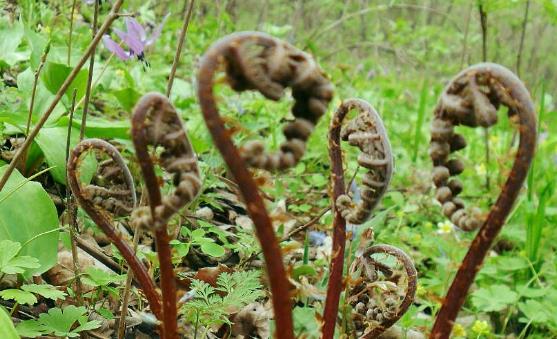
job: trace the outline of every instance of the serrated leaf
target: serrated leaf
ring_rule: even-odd
[[[67,293],[58,290],[54,286],[47,284],[43,284],[39,285],[35,284],[29,284],[27,285],[21,285],[21,289],[25,291],[34,293],[40,295],[45,298],[53,300],[64,299]]]
[[[44,335],[45,334],[43,326],[37,321],[35,320],[26,320],[21,322],[16,326],[16,330],[19,335],[23,337],[32,338],[33,338]]]
[[[53,308],[48,311],[48,313],[42,313],[37,321],[41,324],[46,333],[52,333],[56,336],[69,337],[78,337],[80,331],[94,329],[100,327],[100,322],[96,321],[87,322],[87,319],[85,315],[86,311],[86,307],[78,307],[71,305],[64,308],[63,310],[59,308]],[[71,331],[71,327],[77,322],[79,322],[80,326]]]
[[[0,271],[7,274],[12,274],[23,273],[27,269],[31,269],[40,267],[38,259],[28,256],[18,256],[19,251],[21,250],[21,246],[18,242],[14,242],[9,240],[2,240],[0,243]]]
[[[0,327],[2,335],[2,338],[7,339],[18,339],[19,337],[14,327],[13,323],[8,314],[1,306],[0,309]]]
[[[484,312],[499,311],[503,310],[509,305],[516,303],[518,300],[518,294],[505,285],[493,285],[486,288],[480,288],[472,294],[472,302],[476,308]]]
[[[54,232],[59,226],[57,210],[49,196],[39,183],[33,181],[29,182],[16,170],[12,174],[0,194],[0,239],[6,239],[24,244],[28,242],[20,251],[19,256],[30,256],[38,259],[39,267],[27,270],[24,274],[29,276],[43,273],[56,263],[57,253],[58,232]],[[4,173],[7,166],[2,166],[0,170],[0,176]],[[30,213],[29,207],[32,207],[32,213]]]
[[[18,303],[21,304],[25,304],[32,305],[36,303],[37,299],[33,293],[20,290],[21,289],[8,289],[0,291],[0,298],[4,299],[5,300],[14,300]]]
[[[546,306],[539,302],[531,299],[530,299],[523,303],[522,302],[517,305],[519,309],[526,317],[528,322],[539,323],[543,323],[547,322],[550,316],[552,315]]]

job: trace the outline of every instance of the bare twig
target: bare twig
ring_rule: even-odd
[[[86,90],[82,115],[82,120],[80,130],[79,141],[83,140],[86,127],[86,122],[88,113],[89,105],[92,89],[92,82],[94,69],[95,57],[96,45],[91,54],[90,58],[87,83],[86,86]],[[99,0],[95,0],[94,13],[92,31],[92,35],[94,39],[97,32],[97,24],[99,12]]]
[[[14,156],[0,180],[0,191],[3,189],[7,181],[24,153],[31,144],[39,132],[42,127],[46,122],[50,115],[61,99],[87,60],[94,51],[102,36],[110,26],[119,16],[118,12],[123,3],[123,0],[117,0],[114,4],[110,12],[94,38],[88,46],[85,52],[74,68],[70,73],[56,94],[53,100],[34,128],[27,137],[25,141]]]
[[[178,64],[179,64],[180,58],[186,35],[190,22],[194,6],[195,0],[189,0],[189,5],[186,13],[184,17],[183,25],[181,30],[175,55],[168,81],[166,93],[166,97],[170,97],[175,76]]]
[[[82,292],[83,291],[80,275],[80,271],[79,260],[76,242],[77,226],[77,209],[72,202],[71,191],[68,185],[66,185],[66,211],[68,211],[69,224],[72,258],[74,275],[76,282],[77,301],[79,305],[83,305]],[[70,151],[72,125],[75,109],[77,89],[74,89],[72,96],[72,102],[70,111],[68,128],[66,146],[66,164],[68,163]],[[68,182],[67,173],[66,175],[66,182]]]
[[[525,37],[527,25],[529,12],[530,2],[530,0],[527,0],[526,2],[524,16],[522,24],[521,34],[519,48],[517,53],[516,68],[516,74],[520,77],[521,66],[521,62],[523,49]]]

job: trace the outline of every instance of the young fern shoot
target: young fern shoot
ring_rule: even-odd
[[[437,189],[437,198],[443,205],[443,212],[455,224],[462,229],[471,230],[481,227],[470,247],[444,300],[431,333],[430,338],[448,338],[458,313],[464,303],[467,293],[491,246],[510,212],[524,182],[535,151],[536,133],[535,110],[528,91],[522,82],[512,72],[500,65],[491,63],[481,63],[465,69],[452,79],[443,92],[435,111],[435,116],[432,126],[432,132],[430,154],[434,164],[433,179]],[[462,184],[455,179],[449,180],[449,177],[457,175],[463,171],[463,163],[457,159],[449,159],[450,154],[466,146],[466,142],[461,135],[454,133],[454,126],[461,125],[472,127],[488,127],[497,123],[497,111],[500,105],[507,106],[509,118],[517,118],[520,141],[512,168],[499,196],[485,219],[479,209],[465,210],[463,201],[456,197],[462,190]]]
[[[149,198],[149,209],[140,208],[133,212],[138,224],[154,233],[160,268],[161,292],[162,290],[163,339],[178,339],[176,287],[167,227],[167,223],[173,215],[195,198],[201,189],[201,184],[197,159],[176,110],[165,96],[155,93],[149,93],[141,98],[134,109],[132,120],[132,137],[139,163],[145,182]],[[168,196],[163,198],[160,190],[159,183],[148,148],[149,144],[154,148],[162,148],[158,161],[162,168],[173,175],[172,183],[176,189]]]
[[[67,166],[68,183],[78,203],[89,216],[99,227],[116,247],[128,264],[138,281],[149,303],[151,309],[157,318],[161,319],[162,314],[160,297],[156,290],[156,287],[143,263],[137,257],[132,249],[122,236],[112,225],[111,214],[120,215],[125,215],[131,211],[135,204],[135,189],[130,172],[118,150],[108,142],[100,139],[85,139],[76,146],[71,153]],[[96,153],[100,157],[108,157],[111,170],[109,175],[105,174],[101,176],[107,179],[103,185],[86,184],[81,181],[81,166],[85,156],[92,152]]]
[[[359,224],[365,222],[386,191],[392,177],[393,159],[389,140],[381,119],[377,112],[366,102],[360,99],[350,99],[343,102],[334,115],[329,132],[329,153],[332,165],[333,198],[334,216],[332,257],[322,333],[322,337],[326,339],[333,338],[337,319],[338,306],[343,285],[343,274],[346,233],[346,223]],[[371,324],[362,333],[365,338],[375,337],[396,322],[407,309],[413,300],[416,286],[416,271],[409,257],[400,250],[386,245],[371,246],[355,261],[353,267],[366,262],[365,257],[377,253],[385,253],[396,257],[404,266],[407,278],[407,284],[402,302],[394,300],[388,315],[378,319],[370,319],[365,322]],[[363,176],[360,202],[355,204],[345,192],[344,172],[342,160],[341,139],[358,148],[361,152],[358,156],[358,164],[368,170]],[[375,283],[374,278],[378,275],[369,268],[367,274],[358,278],[355,289],[348,290],[352,300],[358,300],[352,297],[354,293],[362,294],[370,288],[359,289],[357,286]],[[344,118],[354,109],[358,111],[358,115],[343,127]],[[366,294],[367,301],[373,297]],[[354,306],[361,308],[358,301]]]
[[[294,166],[304,154],[306,143],[318,120],[326,111],[333,94],[332,85],[312,57],[287,43],[262,33],[254,32],[243,32],[230,35],[213,44],[203,57],[198,75],[198,95],[207,126],[230,171],[238,185],[249,215],[254,222],[257,236],[262,246],[270,283],[277,332],[275,337],[287,339],[294,338],[289,284],[282,260],[281,252],[268,214],[255,182],[247,166],[269,170],[281,170]],[[232,143],[230,131],[226,129],[218,111],[213,89],[215,76],[220,66],[224,66],[228,82],[235,91],[255,89],[271,100],[280,100],[286,87],[290,87],[295,101],[292,111],[295,119],[284,126],[283,130],[286,140],[280,147],[278,152],[270,154],[265,152],[263,143],[259,141],[251,141],[239,149]]]

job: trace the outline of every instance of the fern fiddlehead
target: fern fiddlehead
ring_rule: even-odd
[[[255,182],[246,165],[269,170],[283,169],[293,166],[298,162],[305,152],[305,144],[318,120],[325,112],[333,93],[332,85],[312,58],[307,54],[284,42],[262,33],[252,32],[243,32],[230,35],[213,44],[203,57],[198,74],[198,95],[206,123],[215,143],[239,187],[240,192],[246,204],[248,213],[254,223],[257,236],[261,244],[269,277],[277,331],[276,337],[289,339],[294,337],[287,276],[283,266],[281,252],[269,217]],[[286,87],[290,87],[295,101],[292,112],[296,120],[287,124],[283,129],[286,140],[281,146],[278,152],[271,154],[265,152],[263,143],[259,141],[249,142],[239,150],[233,143],[217,108],[213,89],[215,73],[223,63],[230,87],[237,91],[255,89],[268,98],[274,100],[280,99]]]
[[[108,142],[100,139],[84,139],[72,150],[67,166],[68,183],[78,203],[83,209],[99,227],[116,247],[129,265],[142,288],[153,312],[158,319],[162,319],[162,312],[160,298],[156,291],[156,287],[143,263],[137,257],[132,249],[112,225],[110,211],[120,215],[129,209],[135,207],[135,189],[130,172],[118,150]],[[102,164],[111,165],[109,173],[101,173],[102,177],[107,179],[106,184],[97,185],[93,184],[86,184],[81,181],[81,167],[84,157],[91,152],[95,153],[99,158],[109,158],[101,162],[101,168],[105,168]],[[114,183],[117,183],[115,188]]]
[[[330,274],[323,319],[322,337],[326,339],[333,338],[336,322],[342,285],[346,236],[346,221],[357,225],[365,222],[388,188],[392,174],[393,160],[390,143],[381,119],[377,112],[365,101],[360,99],[350,99],[343,102],[335,113],[329,129],[329,154],[332,166],[333,204],[334,209],[332,258],[330,268]],[[365,257],[378,252],[394,255],[406,268],[408,282],[404,301],[400,304],[396,303],[392,305],[393,309],[392,316],[386,317],[366,330],[364,337],[372,337],[378,335],[399,319],[413,301],[416,281],[416,271],[409,257],[400,250],[388,245],[378,245],[371,247],[355,261],[354,265],[367,262]],[[360,202],[355,204],[345,192],[345,187],[341,145],[341,138],[353,146],[358,147],[361,152],[358,156],[358,164],[368,170],[363,176]],[[343,126],[343,122],[348,113],[354,109],[358,111],[357,116]],[[361,292],[361,289],[350,287],[350,295]],[[372,283],[371,278],[357,280],[363,284]]]
[[[141,98],[134,109],[132,117],[132,137],[136,152],[149,196],[149,209],[141,208],[135,211],[138,224],[154,232],[157,252],[159,259],[163,314],[164,338],[169,339],[178,338],[177,327],[177,313],[176,286],[167,227],[168,220],[183,207],[194,199],[201,189],[201,184],[196,156],[192,148],[177,112],[167,98],[157,93],[149,93]],[[162,197],[153,162],[149,153],[148,146],[162,149],[158,161],[162,168],[173,175],[172,185],[176,188],[168,197]]]
[[[502,66],[491,63],[482,63],[465,69],[452,79],[443,92],[435,111],[435,118],[432,125],[432,140],[430,153],[434,166],[433,181],[438,188],[437,197],[443,205],[443,212],[458,226],[464,229],[473,229],[481,226],[468,251],[448,291],[431,332],[430,338],[448,338],[457,315],[465,300],[468,290],[481,266],[486,255],[495,238],[501,229],[519,193],[526,176],[535,151],[536,133],[535,110],[528,91],[518,77]],[[463,189],[459,181],[447,179],[462,172],[463,163],[456,159],[449,159],[449,154],[466,146],[464,138],[453,131],[454,126],[461,125],[473,127],[480,126],[487,127],[497,123],[497,110],[500,105],[507,106],[509,117],[517,117],[520,141],[512,168],[497,200],[484,220],[478,211],[472,212],[465,210],[463,202],[455,196]]]

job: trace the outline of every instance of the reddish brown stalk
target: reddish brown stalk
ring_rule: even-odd
[[[332,167],[333,199],[334,218],[333,223],[333,239],[329,281],[323,319],[322,338],[327,339],[333,338],[338,312],[340,296],[343,286],[342,280],[343,275],[346,234],[346,220],[355,224],[361,224],[367,220],[385,192],[391,179],[393,163],[391,149],[386,132],[379,115],[367,102],[359,99],[350,99],[343,102],[335,113],[329,129],[329,155]],[[362,153],[358,157],[359,165],[369,170],[364,174],[361,192],[361,201],[355,204],[345,192],[344,173],[342,160],[341,137],[350,144],[359,148]],[[358,116],[350,121],[345,128],[341,127],[346,116],[352,109],[358,110]]]
[[[113,21],[117,19],[119,15],[118,12],[123,3],[123,0],[117,0],[114,4],[111,11],[93,39],[88,46],[85,52],[74,68],[67,77],[59,89],[51,103],[33,129],[27,136],[24,142],[12,159],[8,167],[0,179],[0,191],[3,189],[6,183],[22,156],[27,150],[42,127],[46,122],[52,112],[66,92],[84,64],[94,51],[96,47],[103,35],[109,28]]]
[[[149,198],[150,212],[139,224],[154,231],[156,246],[160,267],[160,275],[163,305],[163,315],[164,339],[178,339],[177,322],[176,286],[167,226],[168,220],[185,205],[195,198],[201,187],[196,157],[178,115],[166,97],[155,93],[151,93],[144,96],[136,105],[132,118],[132,137],[146,186]],[[165,149],[160,156],[160,163],[163,168],[174,175],[175,192],[170,196],[163,199],[161,195],[158,179],[155,174],[153,162],[148,151],[148,145],[155,147],[160,146]]]
[[[119,232],[114,229],[110,220],[108,213],[102,209],[91,200],[86,191],[80,182],[79,175],[79,167],[85,153],[96,150],[105,153],[117,163],[122,161],[118,151],[110,144],[103,140],[97,139],[86,139],[79,143],[72,151],[67,166],[67,172],[68,182],[74,196],[80,205],[90,217],[99,227],[117,248],[132,270],[140,285],[150,305],[151,309],[157,318],[161,319],[162,312],[158,294],[154,283],[148,273],[146,268],[123,238]]]
[[[331,162],[331,179],[333,186],[333,209],[334,213],[333,230],[332,257],[329,272],[329,280],[323,317],[322,338],[333,338],[335,330],[338,313],[340,295],[343,288],[343,279],[344,258],[346,239],[346,222],[338,208],[337,209],[336,199],[345,193],[344,173],[340,140],[341,129],[343,119],[350,110],[347,105],[341,105],[333,118],[329,132],[329,155]]]
[[[271,170],[288,168],[296,164],[304,153],[305,144],[319,118],[324,114],[332,97],[332,86],[310,56],[283,42],[262,33],[252,32],[244,32],[231,35],[220,40],[210,47],[202,59],[198,77],[198,95],[206,123],[215,143],[235,180],[246,204],[248,213],[254,223],[257,237],[261,243],[270,283],[278,338],[294,339],[289,284],[283,264],[281,251],[270,219],[253,177],[246,165]],[[265,153],[263,143],[255,142],[248,143],[239,151],[231,141],[231,132],[226,129],[217,108],[213,90],[215,74],[222,64],[226,67],[227,77],[232,88],[237,91],[256,89],[269,99],[278,100],[287,86],[292,88],[292,94],[296,101],[292,110],[296,119],[285,126],[284,131],[286,139],[279,152],[272,154]]]
[[[522,82],[509,70],[497,64],[483,63],[464,70],[451,81],[444,91],[435,112],[437,119],[445,123],[473,126],[485,124],[491,125],[496,122],[496,108],[501,104],[508,107],[510,116],[518,116],[519,123],[520,141],[515,160],[508,178],[496,202],[492,207],[480,230],[474,239],[448,291],[431,332],[430,338],[449,338],[455,320],[466,298],[468,291],[492,244],[505,222],[522,187],[535,151],[536,133],[535,110],[529,94]],[[443,129],[433,125],[432,131],[440,142],[451,130],[446,125]],[[446,178],[437,177],[436,185],[443,189]],[[475,92],[469,88],[478,83],[486,88]],[[444,162],[437,158],[435,166],[441,167]],[[465,213],[460,213],[459,220],[468,218]],[[451,210],[453,217],[458,213]],[[494,114],[494,119],[489,118]]]

